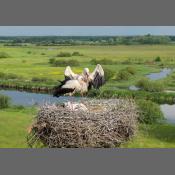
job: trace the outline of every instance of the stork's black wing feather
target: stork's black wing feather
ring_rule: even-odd
[[[91,80],[93,87],[97,89],[105,83],[104,75],[104,71],[101,65],[99,64],[97,64],[96,68],[94,70],[90,75]]]
[[[55,89],[53,96],[58,97],[60,96],[74,91],[74,89],[64,88],[59,88]]]
[[[61,87],[66,84],[67,81],[72,80],[68,77],[64,77],[66,78],[62,81],[58,80],[60,83],[57,87]]]
[[[58,80],[60,83],[59,85],[53,88],[53,96],[58,97],[67,93],[73,92],[74,90],[75,89],[63,88],[61,87],[66,84],[66,82],[70,80],[70,78],[69,77],[65,77],[65,80],[62,81]]]
[[[96,72],[94,78],[93,83],[93,87],[97,89],[105,83],[104,76],[101,76],[99,72]]]

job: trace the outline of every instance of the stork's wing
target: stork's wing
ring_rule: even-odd
[[[104,71],[101,65],[99,64],[98,63],[95,69],[90,75],[92,81],[93,87],[97,89],[105,83],[104,75]]]
[[[77,78],[78,74],[76,74],[71,70],[70,66],[67,66],[64,73],[65,77],[65,79],[69,79],[72,80]]]

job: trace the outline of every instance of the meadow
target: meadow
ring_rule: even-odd
[[[110,69],[113,73],[113,77],[106,84],[103,88],[118,87],[127,87],[136,83],[136,81],[140,79],[147,74],[151,72],[158,72],[163,67],[172,67],[175,63],[175,45],[131,45],[127,46],[123,45],[113,46],[90,46],[86,45],[80,46],[37,46],[30,44],[26,46],[6,46],[0,45],[0,52],[9,55],[5,58],[0,58],[0,77],[2,73],[7,74],[11,74],[12,78],[5,78],[0,80],[0,84],[11,83],[11,79],[13,78],[13,84],[17,84],[22,85],[28,84],[34,86],[49,87],[53,87],[57,81],[63,79],[63,73],[66,66],[55,66],[49,63],[50,59],[63,60],[77,60],[79,64],[72,66],[73,71],[77,73],[81,73],[84,67],[88,67],[91,71],[96,67],[91,62],[93,59],[106,61],[103,67]],[[116,81],[116,74],[122,69],[126,68],[127,66],[131,66],[136,70],[136,74],[128,79],[127,81]],[[71,54],[74,52],[79,52],[81,56],[68,56],[60,57],[58,56],[60,52],[66,52]],[[169,89],[173,89],[174,82],[172,77],[169,77],[167,85]],[[162,61],[155,62],[156,57],[160,57]],[[40,78],[42,80],[34,81],[36,78]],[[16,77],[12,77],[14,73]]]
[[[34,118],[35,112],[36,114],[36,109],[32,108],[19,109],[14,107],[9,107],[11,108],[1,109],[0,110],[0,121],[1,119],[0,126],[0,148],[27,148],[28,146],[26,141],[27,139],[28,130]]]
[[[100,90],[101,97],[113,97],[136,97],[137,100],[143,97],[158,103],[173,102],[175,94],[170,94],[163,92],[154,92],[150,91],[132,92],[128,90],[129,86],[135,85],[149,73],[158,72],[163,68],[175,68],[175,45],[172,44],[168,45],[119,45],[113,46],[109,45],[103,46],[92,46],[88,45],[74,46],[37,46],[33,44],[27,44],[24,46],[5,46],[0,43],[0,85],[17,85],[16,86],[45,87],[52,88],[58,84],[58,80],[63,80],[64,78],[63,74],[65,67],[63,63],[61,66],[60,62],[67,61],[65,64],[72,63],[72,68],[75,73],[81,73],[83,68],[88,67],[92,72],[97,65],[93,64],[94,59],[97,62],[102,63],[102,66],[110,75],[105,85]],[[0,109],[0,147],[27,147],[26,141],[27,129],[31,124],[33,119],[36,114],[37,110],[36,108],[29,108],[7,107],[9,108]],[[173,134],[175,130],[175,125],[171,124],[164,123],[149,125],[139,124],[138,134],[132,140],[127,143],[122,145],[122,147],[130,147],[139,148],[152,147],[156,148],[165,147],[175,147],[175,135]],[[164,90],[175,90],[175,73],[173,72],[164,79],[155,81],[161,84],[164,84]],[[51,62],[57,60],[57,64]],[[79,54],[72,54],[77,52]],[[98,94],[96,92],[94,96]],[[77,62],[71,61],[76,60]]]

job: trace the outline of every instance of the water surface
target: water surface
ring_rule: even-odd
[[[170,74],[172,73],[172,69],[168,68],[165,68],[160,71],[161,72],[155,73],[151,73],[145,76],[147,77],[151,80],[157,80],[165,78]]]
[[[78,101],[82,99],[81,97],[76,97],[62,96],[58,98],[48,94],[44,94],[38,93],[29,92],[13,90],[0,90],[0,94],[6,95],[7,96],[11,98],[11,103],[15,105],[31,106],[34,105],[41,105],[46,103],[49,104],[58,103],[62,103],[68,101]]]
[[[162,104],[164,105],[160,105],[160,107],[163,113],[165,118],[166,118],[168,123],[174,123],[175,125],[175,103],[174,105]]]
[[[140,90],[141,88],[134,86],[136,85],[131,85],[130,87],[129,85],[129,90],[136,91]]]

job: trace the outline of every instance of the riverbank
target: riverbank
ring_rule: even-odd
[[[8,89],[24,91],[33,92],[44,93],[51,94],[53,91],[54,85],[51,84],[49,85],[37,83],[26,82],[22,82],[8,81],[0,81],[0,89]]]
[[[119,90],[98,90],[100,91],[94,90],[90,91],[87,95],[87,97],[105,98],[132,98],[138,100],[136,99],[141,99],[150,100],[159,104],[174,104],[175,102],[175,93],[160,92],[156,92],[138,91],[134,91],[118,89]]]
[[[122,145],[121,147],[124,148],[175,148],[175,126],[174,124],[170,124],[164,123],[163,124],[145,125],[141,124],[139,125],[139,129],[135,137],[128,142]]]
[[[0,110],[0,148],[28,148],[27,141],[26,143],[26,138],[28,133],[28,129],[29,129],[32,122],[36,113],[37,109],[32,107],[25,108],[9,107],[11,108],[1,109]]]

